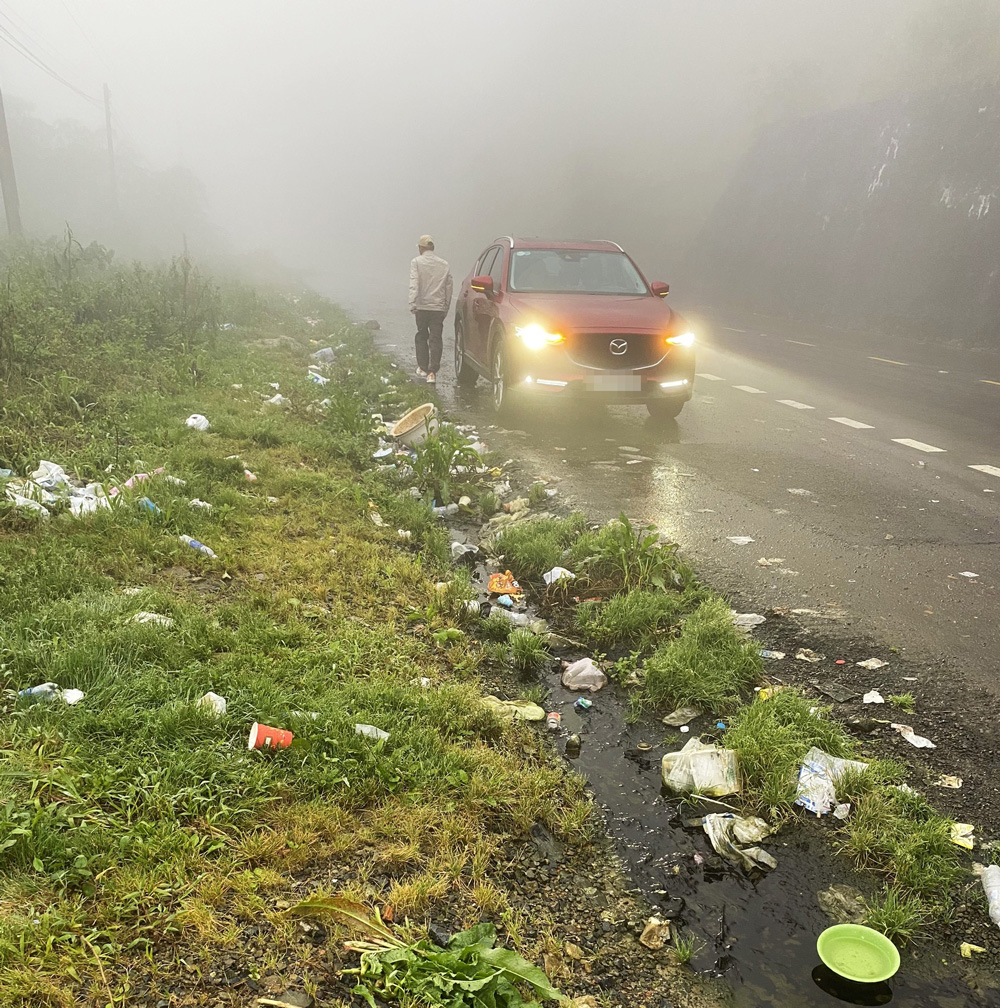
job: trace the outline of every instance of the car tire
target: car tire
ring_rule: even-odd
[[[464,331],[461,322],[456,319],[455,326],[454,349],[454,370],[458,384],[463,387],[472,388],[476,383],[478,375],[475,369],[465,356],[464,349]]]
[[[491,395],[491,404],[494,415],[499,418],[509,418],[515,413],[514,401],[515,397],[508,381],[509,373],[509,364],[506,349],[505,341],[502,336],[496,336],[492,342],[491,357],[490,379],[492,384]]]
[[[651,418],[657,421],[665,421],[675,419],[681,412],[685,403],[667,399],[651,399],[646,402],[647,410]]]

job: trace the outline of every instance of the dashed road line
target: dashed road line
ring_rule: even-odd
[[[944,452],[947,450],[911,439],[905,438],[890,439],[895,443],[910,447],[928,453]]]
[[[753,394],[766,394],[765,391],[751,386],[743,385],[734,385],[733,388],[747,392]]]
[[[980,382],[997,386],[1000,386],[1000,381],[997,381],[985,379],[979,379]]]
[[[721,327],[726,331],[734,332],[743,333],[747,332],[747,330],[730,327]]]
[[[796,409],[805,410],[815,409],[815,407],[793,400],[776,400],[781,404],[789,406]]]
[[[719,376],[709,373],[696,373],[696,377],[712,381],[721,381],[726,379]]]
[[[879,357],[869,356],[868,359],[900,366],[910,366],[905,362],[901,362],[893,360],[883,358]]]
[[[857,429],[874,429],[873,425],[871,425],[857,421],[847,417],[828,417],[829,420]]]
[[[786,339],[786,342],[792,343],[798,345],[806,346],[811,347],[815,347],[815,344],[810,343],[791,339]]]
[[[969,468],[990,475],[1000,477],[1000,467],[983,464],[977,465],[970,465]]]

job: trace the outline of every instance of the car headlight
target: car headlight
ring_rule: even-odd
[[[549,345],[554,345],[564,341],[563,335],[546,331],[541,325],[535,323],[521,327],[516,325],[515,330],[516,334],[529,349],[537,350]]]
[[[692,347],[695,341],[695,336],[693,332],[687,332],[676,336],[667,337],[666,342],[669,344],[686,347]]]

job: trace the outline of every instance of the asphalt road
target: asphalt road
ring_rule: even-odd
[[[686,311],[700,338],[694,397],[674,424],[657,425],[638,407],[612,407],[587,413],[552,403],[526,412],[520,431],[491,430],[485,383],[470,393],[454,388],[451,370],[451,319],[446,327],[445,363],[437,391],[448,410],[479,426],[485,441],[540,476],[557,480],[563,496],[597,519],[625,512],[674,536],[707,580],[756,613],[780,606],[843,614],[836,623],[846,631],[934,662],[945,660],[994,697],[1000,694],[1000,630],[997,586],[1000,572],[1000,356],[879,337],[787,326],[762,333],[750,318],[698,316]],[[412,324],[407,313],[384,296],[347,298],[359,316],[379,318],[381,344],[412,370]],[[737,545],[727,537],[751,536],[751,544]]]

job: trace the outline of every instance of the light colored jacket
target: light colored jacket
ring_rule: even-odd
[[[453,282],[448,263],[432,251],[427,251],[411,260],[409,291],[409,306],[411,310],[427,310],[447,312],[451,307]]]

